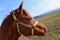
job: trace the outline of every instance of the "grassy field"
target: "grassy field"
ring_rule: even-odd
[[[33,36],[30,38],[29,38],[22,36],[18,39],[21,40],[60,40],[60,11],[53,11],[55,12],[51,12],[50,14],[47,14],[44,16],[37,18],[36,19],[40,22],[47,26],[48,31],[47,32],[45,36],[40,36],[42,37],[36,36],[33,37]]]

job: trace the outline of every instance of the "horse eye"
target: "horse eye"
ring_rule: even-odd
[[[26,16],[28,16],[24,13],[22,13]]]
[[[30,17],[28,17],[27,20],[32,20],[32,18]]]
[[[26,17],[28,15],[23,11],[23,13]]]

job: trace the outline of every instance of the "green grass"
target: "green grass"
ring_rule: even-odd
[[[42,17],[36,18],[37,20],[47,26],[48,31],[47,32],[45,36],[33,36],[35,37],[31,36],[31,38],[30,38],[23,36],[20,37],[19,40],[60,40],[60,12],[58,11],[55,12],[51,12],[51,14],[48,14]]]
[[[52,13],[47,15],[40,18],[37,18],[38,21],[46,25],[47,26],[51,25],[55,23],[60,20],[60,13],[58,12],[56,13]]]

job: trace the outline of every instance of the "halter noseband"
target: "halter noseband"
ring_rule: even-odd
[[[28,25],[23,23],[18,20],[14,14],[13,12],[13,17],[17,25],[17,29],[18,33],[23,35],[19,30],[19,24],[20,24],[27,27],[32,28],[32,37],[34,34],[34,29],[35,27],[38,23],[38,21],[35,22],[33,26],[32,25]]]

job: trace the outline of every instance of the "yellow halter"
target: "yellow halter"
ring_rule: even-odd
[[[19,21],[15,23],[17,24],[17,30],[19,34],[23,34],[19,31],[19,24],[23,25],[27,27],[32,28],[32,33],[32,37],[34,34],[34,26],[35,28],[38,23],[38,21],[35,22],[33,26],[33,28],[32,25],[28,25],[23,23],[18,20],[14,14],[13,12],[13,17],[15,21]]]

